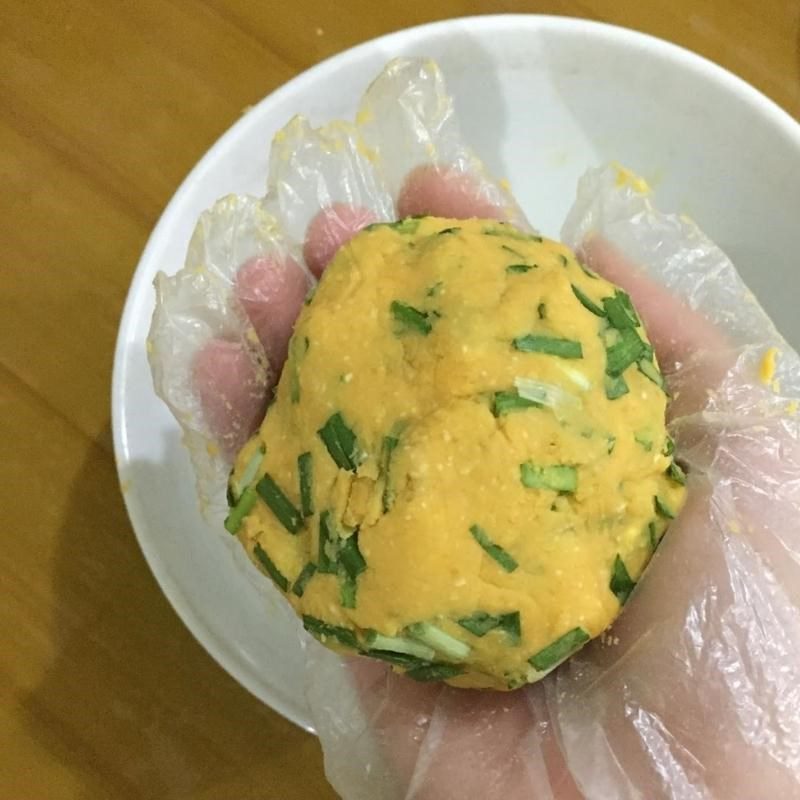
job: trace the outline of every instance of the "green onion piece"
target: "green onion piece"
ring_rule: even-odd
[[[302,358],[309,349],[309,342],[308,338],[303,338],[303,347],[301,351],[300,342],[301,340],[297,337],[293,336],[289,345],[290,394],[290,399],[293,404],[298,403],[300,398],[299,363]],[[311,295],[308,296],[307,303],[310,303]]]
[[[347,628],[330,624],[309,615],[302,615],[302,621],[305,629],[324,642],[328,638],[336,639],[340,644],[354,648],[358,647],[356,637],[354,632]]]
[[[583,358],[582,344],[578,341],[541,335],[531,334],[515,338],[512,343],[515,349],[522,352],[536,352],[568,359]]]
[[[535,267],[527,264],[517,263],[519,264],[513,264],[506,266],[505,271],[510,274],[523,274],[528,272]]]
[[[674,451],[674,442],[671,437],[667,436],[665,442],[664,449],[662,450],[662,454],[667,457],[672,455]]]
[[[541,403],[520,396],[516,390],[511,390],[501,391],[494,393],[492,403],[492,412],[495,417],[499,417],[514,411],[543,407]]]
[[[537,466],[528,461],[520,465],[520,476],[522,484],[528,488],[543,489],[549,489],[561,492],[575,492],[577,488],[577,470],[574,466],[564,465]]]
[[[381,660],[397,666],[403,667],[405,669],[409,669],[428,666],[430,661],[426,659],[420,659],[415,656],[388,650],[370,649],[361,652],[373,658]]]
[[[518,562],[503,548],[492,541],[484,530],[475,523],[470,528],[470,532],[474,539],[487,554],[491,558],[498,563],[503,570],[510,573],[516,570],[518,566]]]
[[[599,317],[603,317],[606,316],[606,311],[595,303],[582,291],[572,283],[571,287],[575,296],[582,305],[589,311]]]
[[[454,677],[463,673],[464,669],[460,665],[441,663],[435,663],[415,667],[406,671],[405,675],[413,680],[421,682],[428,682],[444,680]]]
[[[503,243],[500,248],[514,255],[517,258],[524,261],[526,257],[521,253],[513,248]]]
[[[624,292],[618,289],[613,297],[607,297],[603,299],[603,306],[611,326],[619,330],[628,329],[632,329],[641,325],[640,321],[631,303],[629,296]]]
[[[644,431],[634,432],[634,440],[647,452],[651,452],[653,447],[653,441],[651,436]]]
[[[310,452],[304,452],[298,458],[298,468],[300,492],[300,499],[301,511],[304,518],[313,515],[314,511],[312,488],[312,456]]]
[[[612,568],[612,572],[609,587],[611,591],[617,598],[620,604],[624,605],[636,585],[630,576],[623,560],[619,554],[617,554]]]
[[[426,290],[426,297],[433,297],[438,295],[443,285],[443,281],[439,281]]]
[[[407,629],[409,636],[434,650],[450,660],[457,661],[462,661],[468,657],[471,650],[470,646],[448,634],[431,623],[423,622],[410,625]]]
[[[652,551],[655,552],[658,546],[660,540],[659,539],[655,522],[651,521],[648,525],[648,531],[649,539]]]
[[[607,451],[610,456],[613,452],[616,444],[616,437],[612,435],[607,435]]]
[[[578,264],[582,271],[589,277],[595,279],[599,278],[595,272],[579,261]]]
[[[646,377],[660,388],[663,390],[665,387],[665,381],[663,376],[654,364],[648,359],[643,358],[638,360],[637,365],[638,370]]]
[[[388,435],[383,438],[381,458],[381,471],[384,477],[384,488],[382,498],[382,504],[383,512],[387,513],[390,509],[394,501],[394,494],[390,485],[390,468],[392,455],[399,442],[399,437]]]
[[[335,574],[338,572],[337,561],[339,545],[339,538],[334,526],[330,511],[326,510],[320,516],[319,523],[318,572],[325,574]]]
[[[235,535],[238,531],[244,518],[252,511],[257,499],[257,494],[253,486],[247,486],[236,503],[230,511],[224,522],[224,526],[228,532]]]
[[[540,236],[532,234],[527,234],[514,228],[507,223],[498,222],[496,225],[484,227],[482,231],[483,235],[496,236],[504,236],[512,240],[542,242],[543,238]]]
[[[299,598],[303,596],[308,583],[317,571],[317,565],[312,562],[308,562],[303,568],[296,579],[292,587],[292,592]]]
[[[505,632],[516,644],[520,641],[521,633],[520,612],[516,611],[500,615],[492,615],[479,610],[470,616],[457,620],[458,624],[477,637],[482,637],[492,630],[499,629]]]
[[[397,301],[393,301],[390,305],[390,311],[394,319],[398,323],[406,330],[414,331],[423,335],[428,335],[432,329],[432,325],[429,319],[429,313],[421,311],[407,304]]]
[[[365,642],[371,650],[387,651],[412,656],[423,661],[434,661],[436,653],[434,649],[422,643],[406,637],[393,637],[385,636],[375,631],[368,631],[365,636]]]
[[[539,319],[542,320],[546,319],[547,314],[546,305],[544,302],[538,304],[537,309],[537,314]]]
[[[421,216],[413,216],[394,222],[382,222],[372,223],[363,229],[370,232],[384,228],[391,229],[403,234],[412,234],[416,232],[419,226],[421,220]]]
[[[357,441],[355,435],[342,416],[340,412],[336,412],[328,419],[323,427],[317,431],[319,436],[325,445],[331,457],[338,467],[355,472],[359,462]]]
[[[675,519],[675,513],[670,509],[668,505],[657,496],[654,496],[654,505],[656,512],[658,515],[668,519]]]
[[[242,487],[247,487],[254,481],[261,467],[266,451],[266,447],[262,444],[248,462],[243,471],[239,484]]]
[[[615,400],[629,392],[629,388],[626,382],[622,376],[612,377],[608,375],[604,375],[604,386],[606,395],[609,400]]]
[[[666,472],[668,476],[674,481],[682,485],[686,485],[686,474],[677,462],[672,461]]]
[[[287,592],[289,587],[289,581],[278,569],[257,541],[254,548],[254,553],[258,560],[275,583],[283,592]]]
[[[293,534],[297,534],[303,526],[301,514],[267,472],[261,479],[256,485],[256,490],[263,500],[286,530]]]
[[[354,580],[360,574],[365,571],[367,565],[360,551],[358,544],[358,532],[357,530],[348,537],[340,540],[341,542],[338,553],[338,561],[348,576]]]
[[[228,481],[226,489],[226,499],[229,509],[236,505],[237,498],[234,492],[232,484],[233,478],[233,470],[231,470]]]
[[[455,234],[462,229],[459,227],[451,227],[440,230],[437,235]]]
[[[547,670],[555,666],[578,650],[582,645],[589,641],[590,635],[580,627],[576,627],[562,636],[530,658],[529,663],[538,671]]]
[[[621,339],[606,349],[607,364],[606,373],[613,377],[619,376],[630,366],[638,361],[645,352],[645,344],[639,337],[635,330],[630,327],[619,331]]]
[[[344,574],[340,583],[340,603],[343,608],[356,609],[356,603],[357,585],[356,580]]]
[[[558,257],[563,267],[567,267],[569,263],[569,259],[563,254],[558,254]]]

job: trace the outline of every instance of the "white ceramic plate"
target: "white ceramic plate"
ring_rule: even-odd
[[[557,236],[580,174],[588,167],[615,158],[652,180],[661,208],[689,213],[731,256],[787,337],[800,345],[800,318],[793,309],[800,266],[800,125],[754,89],[718,67],[679,48],[638,33],[578,20],[530,16],[493,16],[447,21],[389,35],[344,52],[304,73],[256,105],[213,146],[178,189],[153,232],[133,278],[119,332],[113,382],[113,420],[116,457],[129,515],[148,563],[175,610],[211,655],[257,697],[302,727],[312,730],[302,688],[303,669],[296,624],[256,583],[242,579],[242,569],[219,532],[211,528],[198,513],[188,457],[180,445],[178,427],[153,392],[144,348],[154,300],[151,282],[157,270],[175,271],[181,266],[191,231],[200,212],[225,193],[264,193],[269,141],[291,116],[301,111],[317,124],[332,117],[351,116],[362,91],[388,60],[399,55],[428,55],[439,61],[455,99],[466,137],[495,175],[508,177],[528,217],[549,236]]]

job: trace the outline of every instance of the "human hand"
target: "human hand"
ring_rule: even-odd
[[[539,685],[509,694],[478,693],[414,683],[364,659],[341,661],[311,674],[316,683],[339,680],[357,687],[358,709],[349,708],[345,694],[312,685],[311,694],[330,778],[346,797],[475,798],[792,797],[800,785],[800,701],[796,692],[800,647],[797,511],[800,506],[800,432],[785,401],[775,397],[757,381],[758,366],[768,346],[779,341],[730,272],[716,272],[714,285],[708,281],[709,265],[726,263],[703,239],[699,247],[687,231],[672,231],[673,240],[687,239],[681,256],[642,252],[639,244],[666,241],[665,218],[630,223],[630,231],[651,230],[641,242],[598,219],[597,209],[581,209],[567,234],[588,265],[628,290],[643,317],[674,396],[671,413],[681,459],[690,465],[689,499],[609,638],[588,648]],[[194,386],[215,437],[224,446],[259,422],[269,385],[260,381],[245,350],[214,338],[195,359]],[[285,356],[290,327],[309,285],[295,258],[249,261],[237,272],[236,292],[277,374]],[[398,182],[397,213],[508,217],[508,207],[488,200],[484,181],[467,170],[423,168]],[[362,226],[386,215],[353,204],[328,206],[307,223],[303,252],[309,267],[318,275],[338,247]],[[606,237],[585,238],[586,228],[605,226],[623,240],[615,248]],[[785,351],[781,362],[785,383],[799,375],[797,359]]]

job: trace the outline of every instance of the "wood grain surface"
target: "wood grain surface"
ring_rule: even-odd
[[[550,3],[520,0],[421,0],[252,2],[248,0],[171,0],[40,2],[1,1],[0,6],[0,226],[5,251],[0,262],[0,481],[3,551],[0,567],[0,796],[27,800],[73,798],[279,798],[331,798],[317,742],[256,701],[206,655],[174,614],[145,565],[126,517],[116,479],[110,432],[109,391],[115,333],[129,281],[151,228],[186,172],[243,110],[316,61],[381,33],[439,18],[496,12],[528,12],[583,16],[644,30],[691,48],[747,79],[796,117],[800,117],[800,1],[791,0],[558,0]]]

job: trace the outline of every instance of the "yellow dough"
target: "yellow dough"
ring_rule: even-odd
[[[669,521],[683,505],[684,479],[665,429],[666,396],[652,349],[626,294],[581,266],[569,248],[493,221],[427,218],[371,226],[339,251],[298,320],[277,394],[258,433],[241,452],[231,477],[229,528],[302,616],[307,629],[327,645],[344,652],[369,652],[420,680],[446,680],[455,686],[511,689],[538,679],[610,625],[645,567]]]

